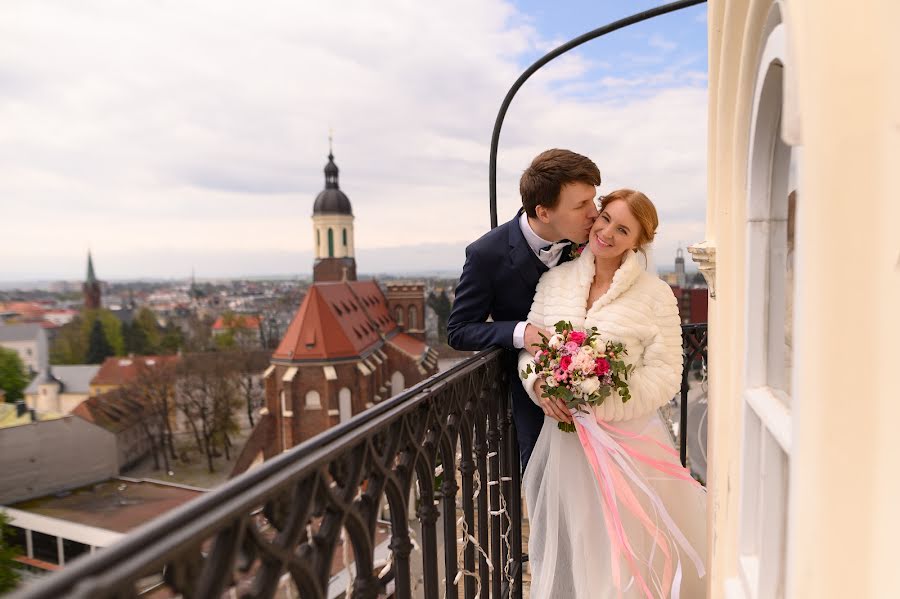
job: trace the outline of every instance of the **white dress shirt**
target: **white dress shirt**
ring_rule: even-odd
[[[557,265],[562,256],[562,252],[571,244],[567,241],[563,242],[552,242],[544,239],[534,232],[528,220],[527,214],[523,211],[519,220],[519,225],[525,239],[529,246],[535,254],[548,268],[552,268]],[[524,348],[524,334],[528,322],[518,322],[513,333],[513,346],[518,349]],[[549,249],[543,249],[549,246]]]

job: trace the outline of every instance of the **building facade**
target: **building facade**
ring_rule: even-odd
[[[26,369],[32,376],[45,368],[49,363],[49,356],[48,337],[46,331],[39,323],[24,323],[22,324],[7,324],[0,327],[0,346],[17,352]]]
[[[895,447],[900,411],[895,373],[900,297],[900,235],[900,183],[895,175],[900,158],[900,38],[895,31],[900,19],[900,3],[884,0],[855,5],[804,0],[712,0],[709,4],[709,98],[707,238],[689,249],[710,284],[709,413],[710,596],[732,599],[883,597],[896,596],[896,540],[899,536],[900,456]]]
[[[24,392],[25,400],[28,407],[35,410],[39,413],[54,413],[63,415],[71,413],[79,404],[89,397],[91,381],[101,368],[97,365],[53,365],[44,369],[31,382]]]

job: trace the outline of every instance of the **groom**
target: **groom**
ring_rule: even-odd
[[[544,330],[526,322],[537,283],[542,274],[570,257],[571,243],[580,244],[587,241],[590,229],[598,215],[595,203],[596,188],[601,182],[601,175],[596,165],[586,157],[567,150],[552,149],[539,154],[519,179],[522,207],[514,218],[487,233],[466,248],[466,261],[458,285],[448,324],[448,345],[459,350],[481,350],[496,346],[507,348],[506,365],[511,376],[512,410],[519,444],[521,464],[523,471],[534,448],[546,414],[561,421],[571,421],[569,413],[562,402],[542,398],[542,407],[535,406],[524,391],[517,369],[517,351],[524,348],[534,353]]]

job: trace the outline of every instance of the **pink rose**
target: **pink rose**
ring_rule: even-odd
[[[572,364],[572,360],[571,356],[565,355],[560,360],[560,370],[565,371],[570,370]]]
[[[554,375],[556,380],[560,382],[567,380],[568,374],[566,371],[561,370],[557,370]]]
[[[595,362],[595,368],[594,373],[598,376],[602,376],[606,374],[610,369],[610,365],[608,361],[604,358],[597,358]]]
[[[572,341],[568,341],[564,346],[564,351],[568,354],[573,354],[577,352],[580,346],[579,344]]]
[[[579,331],[574,331],[569,334],[568,339],[569,342],[574,342],[580,346],[583,344],[587,337],[586,333]]]

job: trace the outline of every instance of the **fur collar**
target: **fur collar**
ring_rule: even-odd
[[[634,251],[627,251],[622,263],[615,273],[610,288],[589,307],[588,313],[601,309],[619,297],[633,285],[644,271]],[[579,281],[586,282],[587,286],[584,295],[585,303],[594,275],[594,254],[587,248],[576,261]]]

